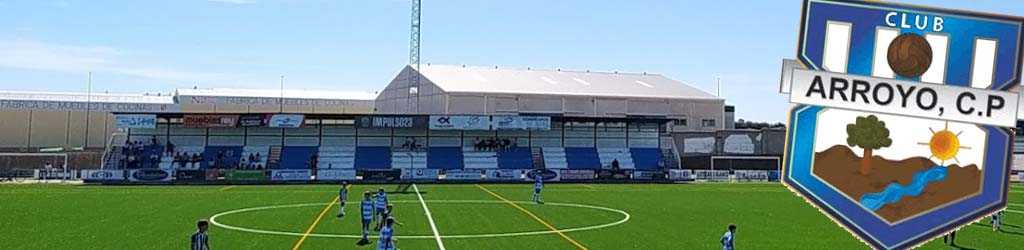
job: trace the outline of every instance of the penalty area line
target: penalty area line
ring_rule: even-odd
[[[478,188],[521,211],[531,217],[535,220],[560,236],[567,241],[571,243],[577,247],[582,250],[589,250],[585,246],[573,239],[538,216],[514,202],[507,199],[479,184],[475,184]]]
[[[418,198],[423,207],[424,211],[426,215],[430,226],[433,232],[434,237],[440,250],[446,250],[442,240],[431,213],[416,184],[414,183],[412,186],[417,195]]]
[[[324,215],[328,212],[333,205],[339,201],[340,197],[335,196],[333,200],[329,203],[324,208],[309,227],[304,233],[301,238],[297,241],[292,250],[298,250],[314,229],[322,219]]]

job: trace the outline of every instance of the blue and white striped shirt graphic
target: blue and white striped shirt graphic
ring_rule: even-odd
[[[344,202],[347,201],[348,191],[348,189],[343,187],[343,188],[340,189],[339,194],[340,201]]]

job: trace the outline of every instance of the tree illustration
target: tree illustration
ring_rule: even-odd
[[[858,116],[854,124],[848,124],[846,129],[847,133],[847,144],[852,147],[859,147],[863,149],[863,156],[861,160],[861,166],[860,173],[867,176],[871,171],[871,159],[873,150],[891,146],[892,141],[889,137],[889,131],[885,126],[885,122],[880,120],[875,115],[870,115],[866,117],[862,116]]]

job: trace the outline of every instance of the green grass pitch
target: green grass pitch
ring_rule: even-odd
[[[572,240],[589,249],[721,249],[717,241],[729,223],[737,223],[736,249],[868,249],[865,245],[778,183],[748,184],[549,184],[544,191],[545,205],[517,204],[538,219],[490,194],[487,190],[512,201],[529,201],[533,184],[436,185],[418,185],[446,249],[537,250],[579,249]],[[186,249],[196,220],[231,211],[237,212],[219,216],[217,222],[243,230],[211,226],[210,239],[212,249],[303,249],[375,249],[355,246],[356,239],[344,235],[359,235],[358,201],[363,191],[376,189],[382,185],[355,185],[344,218],[336,218],[337,205],[333,203],[319,222],[315,220],[337,193],[337,185],[217,186],[136,186],[0,185],[0,249]],[[1003,232],[992,232],[987,219],[969,226],[958,234],[958,243],[966,249],[1022,249],[1024,243],[1024,187],[1012,186]],[[399,249],[440,249],[423,206],[414,192],[389,195],[396,207],[395,217],[406,225],[396,227]],[[920,249],[950,249],[939,240],[924,245]],[[583,229],[564,233],[565,237],[549,231],[548,225],[562,230]],[[301,236],[315,223],[311,233],[299,244]],[[626,217],[619,210],[628,214],[630,220],[617,224]],[[396,187],[392,185],[383,185],[388,192]]]

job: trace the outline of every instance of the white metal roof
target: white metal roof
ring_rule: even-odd
[[[617,73],[552,70],[510,69],[490,67],[470,67],[450,65],[422,65],[419,70],[421,74],[446,92],[497,93],[552,95],[597,96],[628,98],[706,99],[723,100],[711,94],[658,74]]]
[[[153,95],[129,94],[89,93],[55,92],[14,91],[13,91],[0,91],[0,100],[42,101],[80,102],[115,103],[161,104],[174,104],[173,96],[168,95],[157,96]]]
[[[203,96],[226,97],[246,97],[269,98],[282,98],[320,99],[343,100],[374,100],[377,94],[364,92],[344,91],[310,90],[302,90],[286,89],[282,91],[277,89],[245,89],[223,88],[198,88],[194,89],[186,88],[177,89],[177,95],[184,96]]]

